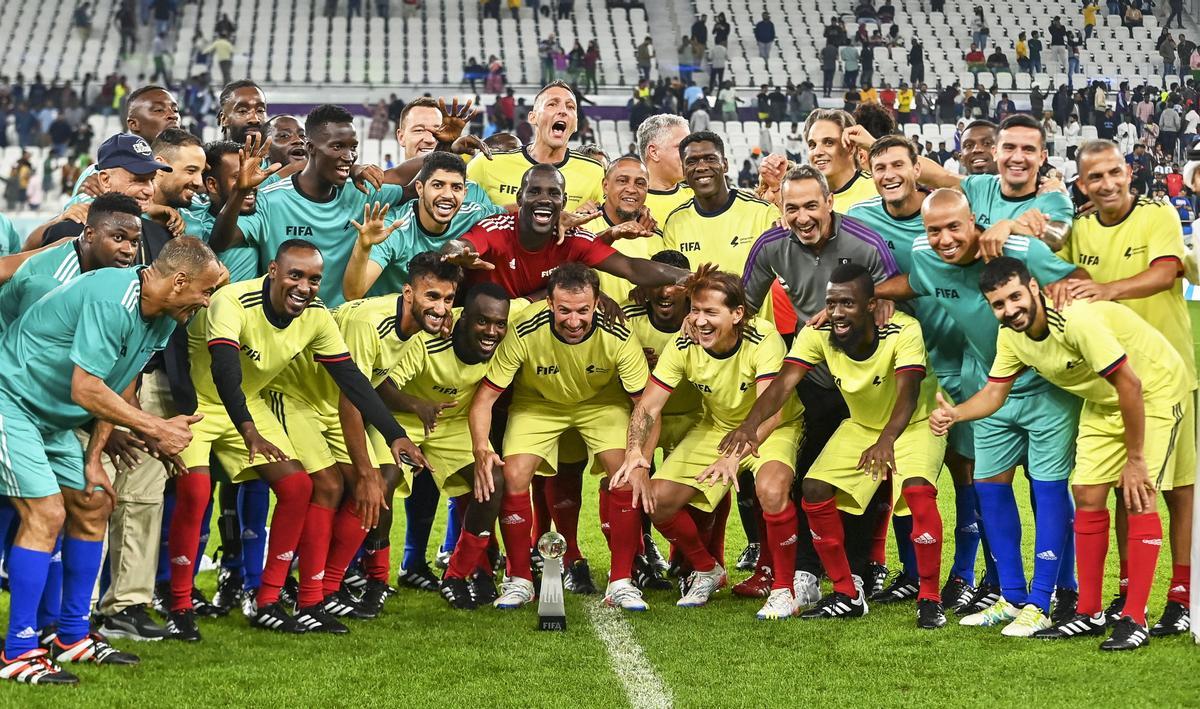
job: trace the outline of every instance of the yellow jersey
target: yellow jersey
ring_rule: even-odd
[[[1058,311],[1044,301],[1049,335],[1041,340],[1035,340],[1027,334],[1001,327],[997,340],[997,354],[989,374],[989,381],[1009,381],[1030,367],[1052,384],[1096,405],[1110,407],[1118,407],[1117,390],[1107,381],[1107,377],[1122,366],[1130,366],[1141,381],[1142,393],[1146,401],[1169,407],[1181,402],[1192,387],[1185,379],[1183,362],[1161,333],[1125,306],[1107,301],[1077,301]]]
[[[680,335],[679,330],[663,331],[655,324],[646,306],[634,304],[625,304],[622,309],[627,319],[626,327],[636,335],[648,357],[653,352],[652,369],[663,353]],[[663,415],[685,415],[699,412],[702,406],[702,401],[698,390],[692,386],[676,387],[662,411]]]
[[[211,374],[210,346],[233,345],[239,349],[243,392],[248,399],[258,394],[302,353],[308,353],[314,364],[349,359],[348,349],[330,313],[319,299],[314,300],[301,314],[289,321],[270,310],[268,276],[224,286],[214,294],[209,307],[200,311],[188,327],[188,343],[192,381],[200,404],[222,405]]]
[[[454,406],[439,413],[439,420],[466,416],[476,389],[488,370],[490,360],[475,361],[471,355],[457,345],[455,340],[463,326],[460,320],[455,326],[455,334],[449,339],[423,332],[411,338],[402,349],[400,357],[390,375],[395,384],[405,393],[420,399],[439,403],[454,402]],[[415,414],[399,413],[396,417],[407,430],[420,430],[422,423]]]
[[[552,327],[553,316],[546,302],[530,307],[520,314],[508,334],[499,345],[488,368],[484,383],[500,391],[514,384],[514,401],[539,401],[569,406],[585,403],[628,403],[628,396],[637,396],[644,388],[649,372],[640,341],[629,330],[602,317],[596,317],[591,332],[583,341],[572,345],[562,341]]]
[[[721,270],[741,275],[753,243],[764,233],[769,230],[780,217],[779,211],[774,205],[737,190],[730,190],[729,199],[725,205],[713,212],[704,212],[693,197],[670,213],[662,227],[664,248],[678,250],[686,256],[694,269],[705,263],[718,264]]]
[[[517,150],[494,152],[492,160],[475,158],[467,164],[466,179],[479,183],[493,203],[502,206],[514,203],[524,174],[531,167],[539,163],[529,154],[527,146]],[[600,162],[573,151],[568,151],[567,155],[560,163],[552,163],[564,176],[567,194],[566,211],[575,211],[583,202],[592,201],[598,203],[603,200],[602,182],[605,170]]]
[[[878,196],[877,188],[871,176],[859,169],[847,183],[837,190],[833,191],[834,211],[844,214],[853,206],[858,203]]]
[[[630,239],[615,239],[611,245],[617,252],[632,258],[648,259],[663,249],[662,231],[656,229],[652,236]],[[600,282],[600,290],[618,302],[626,300],[634,285],[627,280],[597,269]],[[600,217],[592,224],[595,233],[616,225],[603,210]]]
[[[1067,244],[1057,253],[1060,257],[1086,270],[1096,282],[1110,282],[1136,276],[1160,260],[1176,261],[1181,276],[1185,250],[1180,219],[1173,206],[1148,199],[1137,199],[1129,214],[1114,225],[1103,225],[1097,212],[1075,220]],[[1190,389],[1197,386],[1196,364],[1189,313],[1184,296],[1183,278],[1177,278],[1169,289],[1144,298],[1118,300],[1163,334],[1182,358]]]
[[[898,393],[895,373],[909,371],[923,374],[917,405],[909,424],[928,418],[936,405],[937,379],[928,368],[922,331],[917,319],[897,311],[886,325],[876,328],[877,345],[873,353],[865,360],[856,360],[833,344],[831,324],[803,328],[798,334],[785,360],[810,370],[822,361],[826,363],[837,387],[844,397],[853,422],[873,430],[882,430],[886,425],[896,404]]]
[[[648,190],[645,202],[645,206],[656,221],[658,229],[662,230],[670,213],[674,210],[694,197],[693,190],[685,183],[681,182],[668,190]]]
[[[777,375],[786,350],[783,339],[768,321],[753,318],[746,325],[739,343],[730,354],[715,355],[690,338],[680,335],[662,352],[650,380],[673,394],[680,385],[692,387],[698,392],[703,403],[705,416],[718,428],[729,430],[741,425],[757,398],[756,382],[773,380]],[[782,411],[782,422],[798,420],[804,408],[794,392],[790,392]]]

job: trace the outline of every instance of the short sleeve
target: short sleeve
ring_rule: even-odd
[[[346,360],[350,358],[347,346],[336,323],[328,310],[323,307],[311,307],[307,310],[314,321],[312,338],[307,345],[307,349],[311,352],[314,360],[321,363],[327,363]]]
[[[1143,233],[1148,241],[1148,261],[1152,264],[1161,260],[1177,260],[1182,265],[1186,252],[1183,237],[1182,227],[1178,213],[1175,209],[1165,206],[1154,208],[1152,216]]]
[[[1075,253],[1076,237],[1073,230],[1068,236],[1063,245],[1055,254],[1061,259],[1068,263],[1075,264]]]
[[[913,248],[911,264],[911,269],[908,275],[909,286],[914,293],[919,296],[930,296],[932,291],[926,280],[926,270],[930,267],[924,262],[926,256],[937,258],[931,251],[924,253],[929,248],[927,245],[920,250]],[[920,238],[913,244],[921,243]]]
[[[648,383],[650,375],[646,358],[639,340],[636,335],[631,333],[629,337],[622,341],[618,352],[617,365],[617,371],[626,392],[632,396],[637,396],[642,392]]]
[[[1037,207],[1052,221],[1071,223],[1074,218],[1074,206],[1069,196],[1061,191],[1054,190],[1038,196],[1037,201]]]
[[[502,339],[490,363],[483,382],[497,390],[504,390],[512,383],[513,379],[523,364],[524,356],[524,340],[513,332]]]
[[[470,229],[459,238],[462,240],[468,242],[471,246],[481,257],[487,254],[491,250],[490,233],[488,230],[482,228],[477,224]]]
[[[826,359],[824,338],[826,338],[825,331],[812,327],[804,327],[797,335],[790,349],[784,358],[785,362],[798,365],[807,370],[811,370]]]
[[[911,320],[906,319],[899,332],[897,346],[895,351],[894,372],[913,371],[924,374],[927,366],[927,355],[922,328],[915,319]]]
[[[385,270],[397,260],[397,256],[399,249],[399,242],[402,237],[402,231],[398,230],[392,232],[384,241],[372,247],[368,258]]]
[[[21,251],[22,240],[11,220],[0,214],[0,256],[15,254]]]
[[[93,301],[85,305],[81,312],[70,352],[70,359],[77,366],[97,378],[104,379],[109,375],[119,359],[130,329],[130,313],[117,302]]]
[[[257,246],[265,242],[269,222],[265,200],[260,199],[254,214],[242,215],[237,218],[237,226],[241,231],[246,245]]]
[[[1094,313],[1095,306],[1085,301],[1064,308],[1063,315],[1066,321],[1065,340],[1078,350],[1088,365],[1101,377],[1107,377],[1126,362],[1127,357],[1125,349],[1108,327],[1099,325],[1108,323],[1099,313]],[[1137,317],[1129,310],[1128,317]]]
[[[686,358],[687,348],[680,345],[680,337],[668,342],[660,355],[655,368],[650,378],[652,381],[668,391],[673,391],[685,377],[686,371]]]
[[[595,267],[617,251],[612,246],[605,243],[600,239],[589,235],[589,237],[581,236],[577,238],[578,242],[572,247],[570,260],[580,260],[590,267]]]
[[[372,375],[375,362],[379,359],[380,343],[378,331],[367,321],[355,319],[351,319],[343,323],[342,332],[347,351],[361,372],[374,382]]]
[[[988,375],[988,381],[1004,382],[1013,380],[1027,368],[1026,364],[1022,361],[1011,345],[1010,338],[1014,336],[1026,337],[1024,334],[1019,334],[1007,329],[1002,329],[997,339],[996,355]]]
[[[426,339],[423,334],[409,339],[401,348],[399,359],[389,374],[391,378],[398,388],[402,388],[424,369],[427,356]]]
[[[776,332],[772,331],[764,336],[761,342],[755,347],[754,358],[753,357],[755,382],[773,380],[778,374],[786,353],[786,347],[782,337]]]
[[[235,297],[220,297],[222,292],[218,290],[218,296],[213,298],[207,313],[207,327],[208,331],[205,336],[209,345],[219,343],[229,344],[240,348],[242,333],[246,318],[245,310]]]
[[[990,187],[997,178],[992,175],[971,175],[963,178],[960,184],[961,189],[970,204],[975,205],[977,201],[983,198]]]
[[[466,168],[466,176],[469,185],[473,183],[477,185],[481,191],[486,191],[483,185],[487,180],[487,166],[488,160],[480,155],[478,155],[468,162]]]
[[[1041,285],[1045,286],[1063,279],[1075,271],[1075,265],[1066,262],[1056,256],[1044,242],[1035,238],[1028,238],[1029,247],[1025,257],[1028,268]]]
[[[389,184],[382,184],[380,188],[370,195],[366,196],[366,201],[371,202],[378,201],[390,204],[394,207],[400,204],[404,201],[404,186]]]

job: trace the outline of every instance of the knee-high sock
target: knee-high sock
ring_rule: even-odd
[[[713,570],[718,563],[716,559],[712,557],[702,543],[694,520],[685,509],[678,511],[671,519],[654,524],[667,540],[680,552],[684,555],[694,570],[705,572]]]
[[[904,572],[909,578],[919,578],[917,557],[912,540],[914,521],[912,515],[903,515],[901,516],[892,516],[890,521],[893,527],[899,561]]]
[[[506,493],[502,501],[499,520],[500,532],[503,539],[507,556],[507,569],[509,577],[520,578],[532,581],[531,550],[529,543],[531,538],[533,509],[529,490],[517,493]]]
[[[999,588],[999,577],[995,562],[987,535],[987,531],[983,524],[982,517],[982,508],[979,503],[977,487],[976,490],[976,511],[979,522],[979,527],[980,545],[983,557],[984,567],[984,574],[981,584],[985,584]]]
[[[364,552],[362,558],[363,570],[368,579],[388,583],[390,570],[390,545],[383,540],[383,546],[376,546],[376,542],[368,538],[365,543]]]
[[[548,479],[546,483],[546,495],[550,508],[550,514],[557,532],[565,537],[567,548],[563,560],[564,567],[582,557],[578,543],[578,529],[582,492],[582,477],[561,473]]]
[[[221,555],[220,564],[223,568],[240,572],[243,564],[242,526],[239,519],[239,492],[240,484],[228,483],[221,483],[217,497],[219,504],[218,530],[221,547]]]
[[[920,588],[918,598],[940,601],[940,574],[944,533],[942,520],[937,504],[937,490],[931,485],[915,485],[902,488],[901,492],[911,512],[912,524],[911,538],[915,555]]]
[[[57,625],[61,610],[63,586],[63,575],[62,552],[63,536],[60,534],[51,553],[49,565],[47,569],[44,588],[37,609],[37,628],[41,629],[53,625]]]
[[[725,557],[725,544],[727,524],[732,505],[732,495],[728,492],[720,503],[715,507],[712,516],[712,526],[707,545],[708,552],[723,565]]]
[[[327,556],[323,582],[324,595],[332,594],[339,590],[347,569],[366,537],[368,532],[363,527],[363,523],[352,500],[348,499],[340,505],[333,519],[332,535]]]
[[[1074,507],[1072,501],[1070,513],[1066,520],[1066,538],[1063,549],[1056,586],[1059,589],[1066,589],[1077,590],[1078,586],[1075,573],[1076,568],[1075,553],[1075,541],[1073,532],[1074,526]]]
[[[239,484],[238,494],[239,519],[241,524],[243,589],[256,592],[260,586],[267,541],[266,524],[270,509],[270,487],[264,480],[256,479]]]
[[[197,551],[203,519],[211,494],[210,475],[198,473],[188,473],[176,479],[176,501],[172,515],[168,541],[168,557],[170,561],[170,586],[171,590],[170,611],[183,611],[192,609],[191,593],[193,586],[194,568],[198,563]]]
[[[774,566],[774,559],[773,554],[768,550],[764,552],[764,547],[767,543],[767,524],[765,520],[765,514],[760,506],[756,505],[754,509],[757,515],[756,525],[757,529],[756,537],[759,544],[759,556],[757,562],[757,568],[768,571],[774,574],[776,570]]]
[[[598,496],[599,502],[599,517],[600,529],[607,542],[611,536],[611,532],[609,516],[610,503],[609,498],[610,493],[605,484],[599,485],[599,492]]]
[[[983,521],[996,565],[1003,596],[1009,603],[1018,606],[1025,605],[1027,598],[1026,582],[1021,553],[1021,523],[1011,484],[984,482],[976,482],[975,488],[980,500]]]
[[[171,570],[169,546],[170,532],[176,500],[175,487],[172,482],[167,488],[164,494],[162,517],[155,583],[170,582]]]
[[[103,558],[104,541],[83,540],[66,535],[62,544],[62,606],[57,629],[60,645],[70,645],[86,637],[90,629],[90,610],[92,594]]]
[[[768,555],[772,558],[774,572],[772,589],[791,589],[795,572],[795,553],[794,549],[797,539],[797,524],[796,509],[794,503],[788,500],[784,509],[778,513],[764,513],[766,547],[759,554]]]
[[[9,623],[6,636],[3,656],[11,660],[38,647],[37,620],[39,602],[42,596],[52,553],[28,549],[14,544],[8,558],[10,597]]]
[[[631,578],[634,558],[637,553],[639,541],[641,537],[640,508],[634,506],[632,491],[627,489],[616,489],[609,492],[609,512],[610,530],[609,545],[611,553],[610,582]]]
[[[486,559],[486,552],[492,537],[491,533],[474,534],[464,529],[460,533],[458,542],[451,556],[445,576],[449,578],[467,578],[480,566],[487,566]]]
[[[1109,546],[1110,515],[1108,510],[1077,510],[1074,524],[1079,584],[1079,598],[1076,610],[1081,614],[1094,615],[1102,610],[1102,589],[1105,561]]]
[[[428,472],[423,472],[413,477],[411,495],[403,501],[406,519],[405,542],[401,566],[405,570],[417,569],[427,566],[426,552],[440,497],[436,482]]]
[[[309,502],[298,547],[299,559],[299,582],[298,607],[305,608],[321,603],[324,597],[324,579],[332,538],[334,521],[336,510]]]
[[[1059,576],[1059,568],[1067,538],[1068,525],[1073,516],[1073,507],[1067,481],[1046,481],[1030,480],[1032,495],[1037,501],[1038,512],[1035,519],[1035,553],[1031,586],[1027,601],[1038,606],[1045,613],[1049,613],[1052,595]]]
[[[1145,627],[1146,623],[1145,612],[1162,543],[1162,525],[1159,513],[1155,512],[1128,515],[1127,557],[1129,562],[1129,582],[1124,609],[1124,614]]]
[[[290,571],[291,563],[296,552],[303,529],[306,512],[312,496],[312,483],[307,472],[300,471],[288,475],[270,484],[276,498],[276,504],[271,519],[267,556],[257,597],[258,607],[262,608],[278,601],[280,590]]]
[[[462,530],[463,518],[463,503],[460,501],[460,497],[452,497],[447,500],[447,524],[443,542],[440,550],[444,553],[450,553],[455,549],[460,534]]]
[[[754,492],[753,475],[748,472],[743,472],[739,482],[740,491],[736,493],[736,502],[740,521],[748,543],[758,543],[762,540],[759,534],[761,527],[759,523],[761,512],[757,503],[757,498]]]
[[[532,520],[530,547],[534,548],[541,536],[550,531],[552,527],[552,519],[548,494],[548,477],[535,474],[531,482]]]
[[[200,561],[204,556],[210,536],[214,504],[214,497],[210,494],[205,508],[201,518],[200,529],[195,557],[195,562],[192,567],[193,585],[195,576],[198,574]]]
[[[975,586],[975,566],[977,554],[980,544],[980,524],[977,510],[978,502],[974,484],[955,485],[955,547],[950,575],[961,579],[971,586]]]
[[[1182,604],[1186,607],[1190,607],[1190,588],[1191,564],[1179,564],[1177,563],[1172,565],[1172,573],[1167,597],[1168,601]]]
[[[857,597],[857,590],[854,585],[847,556],[845,551],[844,530],[835,497],[822,502],[812,503],[806,500],[801,503],[807,517],[814,546],[833,585],[834,590],[853,598]]]
[[[887,558],[886,551],[889,526],[892,522],[891,487],[893,481],[889,477],[886,482],[880,486],[881,490],[887,490],[886,495],[877,507],[877,516],[872,533],[868,556],[870,562],[881,565],[886,565]],[[899,548],[900,537],[897,533],[897,544]]]

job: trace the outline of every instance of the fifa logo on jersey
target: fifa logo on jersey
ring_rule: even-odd
[[[240,348],[241,352],[244,353],[247,358],[257,362],[261,362],[262,358],[260,351],[255,350],[244,344],[242,344]]]
[[[458,391],[457,387],[434,385],[433,390],[444,394],[452,396],[457,395]]]
[[[285,226],[285,235],[289,237],[296,237],[311,236],[313,233],[311,226],[300,225],[296,226]]]
[[[511,185],[503,184],[499,186],[499,192],[502,194],[517,194],[519,191],[519,185]]]
[[[949,299],[957,299],[960,297],[956,289],[951,289],[935,288],[935,297]]]
[[[712,393],[712,389],[707,385],[700,383],[693,382],[693,386],[698,390],[704,393]]]
[[[679,245],[679,250],[682,252],[688,252],[699,251],[701,247],[698,242],[681,242]]]
[[[585,371],[589,374],[599,374],[608,373],[610,370],[607,368],[600,367],[594,364],[589,364]]]
[[[380,377],[385,377],[390,373],[390,369],[385,369],[373,368],[372,373],[373,377],[382,378]]]
[[[542,366],[538,365],[535,372],[539,375],[549,375],[558,374],[560,371],[558,365],[554,365]]]
[[[1100,265],[1100,257],[1092,255],[1080,255],[1080,265],[1086,266],[1093,265]]]

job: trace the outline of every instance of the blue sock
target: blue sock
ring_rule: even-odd
[[[1062,589],[1078,590],[1078,585],[1075,574],[1076,570],[1074,528],[1074,510],[1073,505],[1071,511],[1066,521],[1066,537],[1060,564],[1058,578],[1056,584],[1057,588]]]
[[[423,473],[414,476],[411,495],[404,501],[406,520],[405,542],[401,568],[407,570],[419,568],[427,564],[426,553],[440,494],[431,474]]]
[[[213,510],[215,495],[211,495],[202,519],[201,528],[197,552],[195,557],[196,562],[193,566],[193,578],[197,575],[200,569],[201,561],[204,557],[211,530],[211,521]]]
[[[238,504],[239,517],[241,524],[243,589],[257,591],[260,585],[264,564],[265,552],[267,540],[266,527],[270,504],[270,488],[268,482],[261,480],[253,480],[239,485]]]
[[[163,508],[163,516],[160,535],[160,548],[157,561],[156,584],[168,583],[170,579],[170,572],[168,540],[171,522],[176,502],[176,496],[172,485],[164,495]]]
[[[459,501],[459,497],[449,497],[447,504],[447,509],[448,515],[446,531],[441,549],[442,552],[449,553],[453,552],[457,544],[461,531],[463,520],[463,514],[464,510],[460,509]]]
[[[1035,604],[1048,614],[1050,607],[1050,600],[1059,576],[1059,568],[1062,561],[1067,534],[1067,521],[1073,517],[1073,508],[1067,481],[1045,481],[1031,480],[1031,489],[1037,501],[1038,512],[1035,521],[1035,551],[1032,585],[1027,602]]]
[[[984,575],[980,585],[988,585],[994,587],[999,587],[999,577],[994,558],[993,558],[986,528],[983,524],[982,517],[982,509],[979,503],[978,492],[978,488],[975,489],[976,511],[976,515],[979,522],[980,543],[984,564]]]
[[[47,572],[51,561],[51,553],[32,550],[15,545],[8,555],[8,566],[10,573],[10,602],[9,623],[5,641],[4,657],[12,659],[38,647],[37,621],[38,607],[45,585]]]
[[[892,516],[892,524],[898,557],[905,575],[916,580],[919,576],[917,570],[915,552],[911,538],[913,523],[911,514],[899,516]]]
[[[995,561],[1003,596],[1009,603],[1019,606],[1025,604],[1028,594],[1022,560],[1021,543],[1021,522],[1011,484],[980,482],[976,481],[975,487],[982,511],[982,520],[987,531],[993,557]]]
[[[950,574],[961,579],[971,586],[975,585],[975,564],[980,541],[980,525],[977,511],[978,500],[974,484],[955,486],[955,550]]]
[[[50,557],[50,562],[46,572],[43,590],[37,608],[37,628],[41,629],[58,624],[61,609],[63,586],[62,548],[63,538],[61,534],[57,539]]]
[[[62,645],[69,645],[85,638],[90,630],[90,615],[92,592],[97,579],[103,556],[104,541],[88,541],[66,536],[62,543],[63,578],[62,606],[58,624],[58,637]]]

